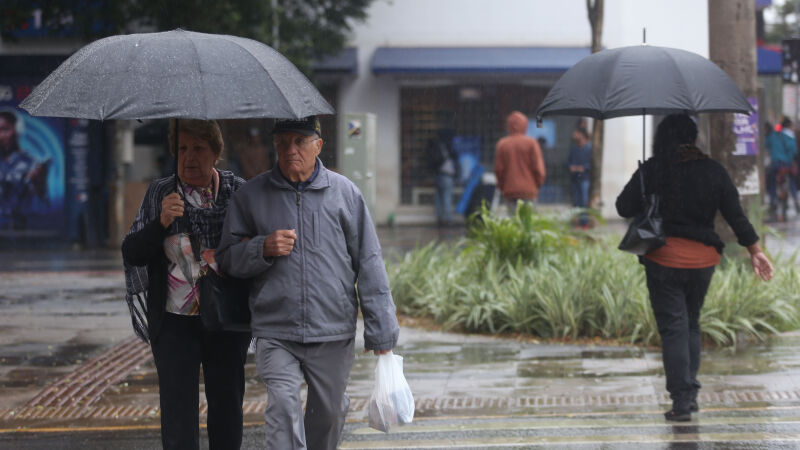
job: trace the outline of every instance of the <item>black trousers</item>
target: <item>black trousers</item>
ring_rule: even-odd
[[[645,259],[644,261],[647,283],[651,302],[662,343],[662,356],[666,379],[666,388],[673,402],[673,409],[679,412],[688,411],[690,402],[696,400],[697,393],[701,386],[697,379],[700,362],[701,344],[699,320],[700,313],[715,267],[696,269],[680,269],[665,267]]]
[[[251,334],[225,331],[205,331],[200,316],[187,316],[165,313],[157,342],[151,344],[159,380],[162,444],[164,449],[199,449],[199,370],[202,365],[208,411],[207,421],[210,449],[239,449],[241,445],[243,424],[242,406],[244,394],[244,367]]]

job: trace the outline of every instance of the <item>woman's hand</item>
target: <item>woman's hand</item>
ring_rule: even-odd
[[[182,217],[184,210],[184,203],[181,199],[178,193],[173,192],[162,199],[162,205],[160,219],[161,224],[165,229],[169,227],[176,217]]]
[[[758,244],[754,244],[747,247],[751,257],[751,262],[754,272],[765,281],[769,281],[773,276],[773,267],[766,255],[763,252]]]

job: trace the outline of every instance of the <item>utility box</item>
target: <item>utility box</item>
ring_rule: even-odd
[[[340,115],[338,152],[337,159],[340,173],[348,178],[358,186],[365,200],[374,222],[375,218],[376,184],[375,168],[376,140],[376,115],[371,113],[346,113]]]

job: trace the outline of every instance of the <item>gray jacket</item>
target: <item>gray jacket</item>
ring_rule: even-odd
[[[306,343],[349,339],[355,336],[359,298],[365,326],[365,348],[371,350],[388,350],[395,346],[400,332],[379,242],[365,202],[358,188],[345,177],[327,170],[318,159],[319,173],[305,191],[298,192],[282,176],[277,167],[250,180],[236,192],[228,209],[216,258],[223,271],[233,276],[253,279],[250,296],[251,322],[253,336],[274,338]],[[297,239],[290,255],[265,259],[262,246],[267,236],[279,229],[296,229]]]

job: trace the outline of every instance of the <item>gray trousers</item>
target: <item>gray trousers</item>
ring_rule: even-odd
[[[313,450],[336,449],[341,438],[349,401],[345,392],[354,358],[354,339],[339,341],[306,344],[270,338],[256,338],[255,359],[259,375],[266,386],[268,398],[265,413],[267,449],[287,450],[308,448]],[[308,387],[305,416],[302,416],[301,386],[304,379]]]

